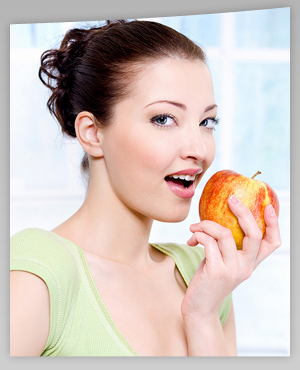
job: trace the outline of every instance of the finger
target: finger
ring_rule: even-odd
[[[256,258],[262,238],[262,233],[254,217],[248,207],[235,196],[229,197],[228,202],[229,207],[234,214],[237,218],[239,224],[245,235],[243,242],[243,253],[254,259]]]
[[[265,207],[264,213],[264,217],[266,225],[266,232],[265,236],[262,241],[256,261],[255,268],[267,257],[277,249],[281,245],[281,241],[280,230],[277,216],[271,204],[270,204]]]
[[[266,234],[264,238],[265,241],[272,245],[278,248],[281,244],[280,230],[277,216],[273,207],[271,204],[270,204],[265,207],[264,213],[264,217],[266,225]]]
[[[197,231],[198,228],[201,223],[200,221],[199,223],[195,223],[190,225],[190,231],[193,232]]]
[[[222,226],[215,222],[206,220],[199,223],[196,227],[197,231],[206,233],[212,237],[217,240],[218,246],[222,255],[224,263],[228,266],[230,266],[234,264],[237,258],[237,251],[236,246],[231,230]]]
[[[217,241],[212,237],[203,232],[195,232],[192,236],[187,242],[188,245],[193,246],[200,244],[204,247],[205,254],[207,261],[211,262],[212,261],[217,261],[221,262],[222,258],[218,245]]]

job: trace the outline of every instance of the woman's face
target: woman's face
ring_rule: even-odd
[[[113,193],[127,207],[137,214],[165,222],[178,222],[184,220],[188,214],[195,189],[203,175],[213,161],[215,154],[215,146],[213,131],[217,110],[215,103],[212,81],[210,73],[206,65],[200,61],[192,61],[168,59],[144,66],[144,71],[140,73],[131,93],[115,107],[114,122],[105,129],[102,145],[106,170]]]

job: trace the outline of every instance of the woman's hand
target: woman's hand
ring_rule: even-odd
[[[239,223],[245,234],[242,250],[237,250],[232,234],[230,230],[212,221],[203,221],[197,224],[191,225],[190,230],[194,233],[187,243],[191,246],[195,246],[198,244],[204,245],[205,257],[191,280],[185,297],[182,304],[182,313],[184,318],[194,320],[195,317],[207,317],[208,319],[218,314],[218,309],[225,298],[242,282],[250,277],[252,273],[260,263],[281,245],[280,233],[277,218],[272,205],[265,206],[264,216],[266,224],[266,234],[262,240],[262,234],[250,210],[240,201],[234,195],[228,199],[229,207],[238,219]]]

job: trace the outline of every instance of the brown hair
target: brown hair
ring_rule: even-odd
[[[44,52],[41,57],[41,65],[39,71],[39,78],[52,92],[47,104],[50,111],[57,119],[65,135],[76,137],[75,127],[74,125],[77,114],[83,111],[90,111],[101,125],[107,125],[113,120],[113,106],[129,92],[133,76],[140,71],[144,63],[164,58],[199,59],[205,63],[205,55],[201,48],[185,36],[171,28],[156,22],[148,21],[133,21],[120,20],[112,22],[107,20],[105,26],[86,29],[72,29],[67,32],[58,49],[52,49]],[[82,162],[82,169],[88,173],[88,160],[86,154]]]

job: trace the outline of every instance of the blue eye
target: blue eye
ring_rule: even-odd
[[[151,122],[160,126],[171,126],[176,124],[174,117],[168,114],[160,114],[162,115],[157,115],[150,120]]]
[[[219,124],[219,118],[207,117],[209,118],[207,118],[200,123],[199,126],[201,126],[206,127],[206,128],[211,130],[215,130],[215,126]]]

